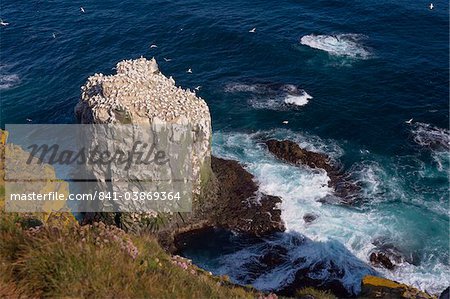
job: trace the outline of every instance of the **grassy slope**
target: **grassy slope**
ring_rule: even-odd
[[[193,265],[184,258],[168,256],[152,237],[132,237],[117,228],[101,225],[80,227],[76,224],[64,228],[53,226],[42,226],[38,229],[30,228],[28,222],[13,214],[0,213],[0,297],[14,294],[29,297],[61,297],[136,298],[256,298],[258,293],[230,284],[225,278],[215,277]]]

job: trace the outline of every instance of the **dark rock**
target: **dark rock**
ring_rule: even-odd
[[[161,245],[171,252],[179,251],[180,242],[176,242],[179,234],[186,234],[183,238],[196,231],[212,228],[219,228],[255,236],[262,236],[285,230],[281,215],[281,211],[277,205],[282,202],[279,197],[267,195],[260,192],[252,174],[248,172],[236,161],[211,157],[212,176],[204,188],[203,192],[193,204],[193,211],[180,216],[163,230],[158,232],[158,238]]]
[[[278,158],[293,164],[302,165],[306,165],[312,168],[320,168],[325,170],[328,172],[334,172],[335,168],[331,165],[329,157],[323,154],[319,153],[311,152],[303,149],[296,143],[292,141],[288,140],[280,141],[271,139],[265,142],[268,148],[268,150]]]
[[[381,252],[372,252],[370,255],[370,262],[375,266],[381,266],[387,269],[391,270],[395,268],[395,266],[391,261],[388,256]]]
[[[281,217],[281,210],[276,206],[282,201],[279,197],[267,195],[259,192],[258,187],[254,181],[253,175],[246,171],[239,163],[235,161],[212,157],[211,163],[212,169],[218,181],[218,186],[217,199],[209,213],[209,221],[216,226],[233,230],[239,232],[249,233],[257,235],[262,235],[277,232],[284,231],[284,226]]]
[[[439,299],[449,299],[450,297],[450,287],[447,287],[441,294],[440,296],[439,294]]]
[[[448,287],[440,294],[439,299],[449,299],[450,297],[450,287]]]
[[[399,248],[389,240],[385,238],[381,237],[373,240],[372,244],[376,246],[376,247],[371,254],[369,258],[372,258],[372,254],[374,254],[374,262],[376,259],[375,255],[384,260],[388,259],[394,266],[404,263],[408,263],[417,266],[420,264],[420,260],[417,254],[414,254],[414,252],[408,252]],[[378,263],[373,262],[374,265],[378,265],[383,266],[383,263]],[[384,266],[386,269],[391,269],[385,266]],[[380,258],[378,261],[380,262]],[[389,263],[385,264],[388,265]]]
[[[319,217],[315,214],[309,213],[307,213],[303,216],[303,220],[307,223],[310,223],[317,219]]]
[[[349,204],[353,203],[358,197],[358,193],[360,192],[360,187],[355,183],[351,181],[348,175],[342,171],[341,167],[332,162],[330,158],[326,154],[312,152],[301,148],[297,143],[289,140],[280,141],[273,139],[265,141],[265,143],[269,151],[279,159],[296,165],[305,165],[314,169],[322,169],[326,171],[330,179],[329,186],[333,188],[339,200],[339,202]],[[331,200],[327,199],[327,203]]]
[[[271,269],[282,264],[286,262],[286,257],[288,253],[286,248],[285,248],[281,246],[274,246],[259,259],[260,262],[266,266],[266,267]]]
[[[277,291],[277,294],[284,296],[291,297],[295,296],[296,292],[300,289],[308,287],[312,287],[318,289],[318,290],[329,291],[340,298],[348,298],[353,296],[343,285],[340,279],[345,275],[340,268],[332,262],[330,264],[318,263],[311,267],[300,269],[296,272],[294,279],[290,284]],[[321,273],[326,270],[329,274],[329,276],[335,277],[335,279],[331,279],[324,281],[319,278],[317,279],[311,277],[315,277],[314,273]]]

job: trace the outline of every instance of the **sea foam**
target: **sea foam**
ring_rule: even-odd
[[[293,106],[305,106],[313,97],[304,90],[297,86],[292,84],[267,84],[257,83],[253,84],[237,83],[231,83],[226,85],[224,91],[230,93],[244,93],[249,95],[248,101],[251,106],[256,109],[286,110]]]
[[[370,51],[365,47],[361,43],[361,41],[367,38],[365,35],[357,34],[349,34],[327,35],[316,35],[313,34],[304,36],[300,39],[300,43],[315,49],[317,49],[328,52],[329,54],[337,56],[342,56],[361,59],[368,59],[371,55]]]
[[[20,83],[20,79],[18,75],[14,74],[0,74],[0,90],[6,90],[14,87]]]
[[[309,100],[313,98],[313,97],[309,95],[306,91],[302,91],[302,94],[298,95],[287,95],[284,101],[287,104],[299,106],[303,106],[307,104]]]

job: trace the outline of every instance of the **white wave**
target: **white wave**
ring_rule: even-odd
[[[14,74],[0,74],[0,90],[4,90],[9,89],[19,84],[20,83],[20,79],[18,75]]]
[[[293,84],[261,84],[259,83],[255,84],[231,83],[225,86],[225,92],[232,93],[250,93],[251,95],[248,101],[253,108],[258,109],[285,110],[289,109],[289,105],[299,106],[303,106],[307,104],[309,100],[314,98],[304,90]]]
[[[301,44],[330,53],[331,55],[340,56],[344,56],[354,58],[364,59],[368,59],[371,55],[370,51],[365,47],[361,43],[362,40],[367,38],[366,36],[359,34],[349,34],[327,35],[318,35],[310,34],[302,37],[300,41]]]
[[[241,92],[262,93],[267,92],[268,88],[267,88],[262,84],[254,84],[234,83],[230,83],[225,86],[225,92],[233,93],[240,92]]]
[[[447,172],[450,168],[450,156],[449,152],[450,148],[450,130],[436,127],[426,123],[417,122],[413,126],[411,131],[413,135],[413,140],[419,145],[431,151],[431,156],[436,163],[438,170],[442,172]]]
[[[309,100],[313,98],[313,97],[309,95],[306,91],[303,91],[302,94],[298,95],[287,95],[284,101],[287,105],[288,104],[299,106],[302,106],[306,105],[309,101]]]
[[[447,129],[439,128],[426,123],[416,122],[413,127],[412,132],[414,136],[414,141],[418,144],[424,147],[429,147],[433,149],[442,150],[450,150],[450,131]]]
[[[315,242],[297,233],[288,233],[278,236],[264,239],[263,242],[247,247],[231,254],[223,256],[220,260],[221,267],[217,271],[222,274],[229,274],[237,283],[250,283],[258,289],[266,291],[276,290],[281,286],[285,286],[289,284],[294,280],[296,272],[302,269],[316,269],[316,271],[310,271],[306,274],[309,278],[324,281],[340,280],[346,289],[353,293],[358,293],[360,286],[360,282],[363,276],[367,274],[374,274],[375,272],[363,262],[356,258],[341,245],[333,241],[323,242]],[[283,257],[284,261],[267,270],[263,273],[255,273],[253,265],[260,263],[260,258],[273,252],[273,248],[282,248],[285,253]],[[342,262],[338,264],[333,259],[337,256],[345,257]],[[330,273],[324,269],[331,266],[333,265],[334,270],[340,269],[334,273]]]

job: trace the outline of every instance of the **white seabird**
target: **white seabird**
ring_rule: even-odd
[[[82,7],[80,7],[80,11],[83,13],[85,13],[85,9]]]
[[[171,61],[173,59],[167,58],[164,57],[163,59],[167,62]]]
[[[0,20],[0,25],[3,26],[7,26],[10,24],[8,22],[4,22],[1,18]]]
[[[194,89],[198,91],[200,90],[202,86],[198,85],[200,86],[195,87]]]
[[[434,7],[433,2],[432,4],[431,2],[429,6],[429,7],[431,11]]]
[[[289,122],[286,120],[281,123],[285,124],[288,124]]]
[[[253,28],[250,30],[248,31],[251,33],[255,33],[256,32],[256,28],[257,27]]]
[[[405,121],[406,124],[412,124],[413,118],[412,118],[409,120]]]
[[[185,72],[190,73],[192,73],[192,69],[190,68]]]
[[[153,44],[149,47],[152,48],[157,48],[157,45]]]

